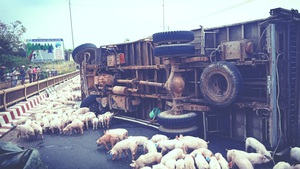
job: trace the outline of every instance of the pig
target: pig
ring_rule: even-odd
[[[106,134],[105,134],[99,138],[96,142],[98,146],[104,145],[107,150],[110,150],[107,145],[109,142],[112,148],[119,140],[119,139],[118,135],[112,133],[108,133]]]
[[[112,113],[108,111],[107,112],[103,114],[104,124],[104,125],[106,128],[110,128],[110,126],[111,120],[114,114],[115,113]]]
[[[148,153],[144,155],[140,155],[138,159],[135,162],[134,159],[130,165],[132,167],[136,169],[138,169],[154,163],[160,163],[162,156],[162,154],[157,152],[151,152],[153,153]]]
[[[116,155],[120,156],[117,158],[120,159],[123,151],[124,151],[127,156],[129,156],[127,150],[130,150],[132,155],[132,160],[134,160],[136,152],[137,152],[138,144],[138,142],[133,139],[125,139],[123,140],[122,140],[113,146],[113,148],[109,151],[107,152],[112,156],[112,160],[116,160],[114,159],[118,156]]]
[[[95,118],[92,119],[93,129],[94,130],[96,130],[98,128],[99,120],[99,119],[95,117]]]
[[[31,126],[34,130],[36,137],[36,139],[39,134],[41,138],[44,139],[43,133],[43,129],[36,121],[32,121],[31,124]]]
[[[230,167],[234,165],[235,165],[239,168],[248,169],[254,169],[253,165],[252,164],[244,154],[240,152],[236,151],[233,151],[229,154],[231,154],[230,157],[232,160],[229,165]],[[228,157],[228,153],[227,151],[227,155]]]
[[[219,163],[222,169],[229,169],[229,168],[227,160],[223,157],[221,153],[216,153],[215,156]]]
[[[35,134],[34,130],[31,126],[23,124],[21,124],[16,127],[16,128],[18,132],[17,134],[17,138],[23,138],[25,136],[28,140],[30,137],[31,136],[35,136]]]
[[[79,114],[84,114],[90,111],[90,109],[86,107],[82,107],[78,109],[73,113],[78,115]]]
[[[96,116],[95,113],[91,112],[88,112],[84,114],[85,118],[85,121],[86,129],[89,129],[89,122],[92,122],[93,119],[97,117]]]
[[[212,156],[210,159],[209,164],[209,168],[212,169],[221,169],[221,167],[218,161],[215,156]]]
[[[82,136],[83,134],[83,129],[84,123],[78,119],[74,119],[73,121],[64,128],[63,129],[63,133],[66,134],[69,130],[71,135],[72,133],[72,132],[74,129],[77,134],[77,132],[80,133]]]
[[[176,139],[182,142],[186,145],[188,149],[192,149],[194,150],[200,148],[208,148],[208,143],[210,142],[207,142],[204,140],[198,137],[190,136],[183,136],[181,133],[180,136],[176,136]]]
[[[171,160],[167,160],[165,164],[165,166],[169,169],[175,169],[176,164],[176,160],[174,159],[169,159]]]
[[[120,140],[125,140],[123,139],[128,138],[128,131],[126,129],[120,128],[115,128],[117,129],[112,129],[104,131],[104,134],[109,133],[113,133],[118,135]]]
[[[43,117],[41,120],[42,127],[45,133],[46,131],[47,133],[48,128],[49,130],[50,124],[50,123],[47,117]]]
[[[149,166],[144,166],[146,167],[142,167],[141,169],[153,169]]]
[[[251,147],[256,150],[256,152],[261,154],[265,156],[269,159],[272,160],[272,157],[269,151],[267,151],[265,146],[260,142],[256,139],[252,137],[248,137],[245,142],[245,148],[247,152],[249,146],[250,147]]]
[[[137,141],[138,141],[138,145],[141,146],[143,146],[145,141],[149,140],[148,139],[147,137],[143,136],[129,136],[128,139],[133,139]]]
[[[198,149],[197,149],[191,152],[190,154],[193,156],[196,156],[194,155],[200,153],[207,159],[208,159],[212,156],[213,156],[212,150],[211,152],[209,149],[205,148],[200,148]]]
[[[155,143],[156,143],[162,140],[166,140],[170,139],[166,136],[162,134],[155,134],[155,136],[154,134],[150,140]]]
[[[263,155],[259,153],[248,153],[244,151],[233,149],[232,150],[228,150],[227,154],[227,158],[230,162],[231,161],[232,153],[237,152],[241,154],[247,158],[252,164],[253,165],[266,163],[270,162],[270,159],[269,159]]]
[[[176,169],[184,169],[185,165],[184,167],[184,160],[182,159],[178,159],[176,162],[175,167],[176,165]]]
[[[104,128],[104,118],[102,114],[100,114],[96,117],[98,117],[98,121],[99,125],[100,128]]]
[[[161,164],[165,165],[167,161],[171,159],[175,159],[176,160],[180,158],[184,158],[185,156],[185,155],[182,149],[180,148],[176,148],[172,150],[162,157],[161,162]]]
[[[184,163],[185,169],[196,169],[194,163],[194,161],[193,156],[192,156],[188,154],[186,156],[185,154]]]
[[[295,161],[300,162],[300,148],[298,147],[295,147],[291,148],[290,154],[290,158],[293,160],[297,160]]]
[[[156,144],[157,148],[161,148],[161,153],[164,154],[167,150],[171,150],[175,148],[181,148],[184,152],[185,153],[186,153],[186,149],[185,145],[181,142],[175,139],[171,140],[164,140],[160,141],[157,143]]]
[[[278,162],[273,168],[274,169],[292,169],[292,168],[289,163],[281,161],[282,162]]]
[[[14,127],[19,126],[17,125],[24,124],[26,122],[27,118],[23,117],[25,118],[21,118],[17,120],[18,119],[13,120],[11,126]]]
[[[50,123],[50,127],[48,128],[52,131],[52,135],[54,133],[55,129],[58,129],[61,135],[63,129],[63,125],[60,119],[54,119],[56,120],[52,120]]]
[[[153,164],[152,169],[168,169],[166,166],[160,163],[158,164],[154,165]]]
[[[146,142],[145,140],[143,147],[144,145],[144,153],[155,152],[157,152],[157,149],[155,145],[152,141],[148,140]]]
[[[195,156],[195,163],[198,169],[207,169],[209,168],[209,164],[208,163],[205,159],[204,156],[200,153],[196,153]]]

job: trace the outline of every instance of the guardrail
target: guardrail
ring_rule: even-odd
[[[75,71],[70,73],[51,77],[45,79],[30,83],[19,86],[14,87],[2,90],[0,90],[0,110],[7,110],[7,107],[23,100],[27,100],[28,98],[32,96],[40,93],[46,89],[47,88],[53,86],[66,80],[68,80],[76,76],[77,75],[79,75],[79,71]]]

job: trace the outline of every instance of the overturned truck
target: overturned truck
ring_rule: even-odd
[[[74,59],[80,66],[83,99],[81,106],[90,108],[98,113],[102,113],[108,109],[117,111],[122,115],[139,119],[149,120],[149,111],[151,118],[156,119],[159,126],[159,131],[172,137],[179,133],[197,135],[205,138],[212,133],[243,141],[247,137],[255,137],[270,148],[293,146],[300,146],[300,110],[299,106],[300,86],[300,53],[300,16],[297,10],[288,10],[280,8],[270,9],[270,18],[212,28],[201,28],[189,31],[173,31],[156,33],[151,37],[132,42],[100,46],[99,48],[89,43],[81,45],[75,48],[72,54]]]

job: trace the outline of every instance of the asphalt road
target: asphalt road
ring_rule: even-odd
[[[121,160],[112,161],[109,157],[106,150],[103,146],[99,147],[96,144],[96,140],[103,135],[103,129],[94,130],[90,129],[88,130],[84,130],[84,135],[78,135],[73,133],[73,135],[66,135],[57,133],[53,134],[49,133],[44,134],[45,138],[43,140],[34,138],[28,139],[20,139],[16,138],[17,132],[13,130],[5,135],[0,140],[3,141],[15,143],[26,148],[36,148],[40,153],[42,159],[49,168],[50,169],[122,169],[130,169],[131,157],[127,157],[123,153]],[[147,126],[114,118],[112,121],[111,128],[126,128],[131,136],[146,136],[149,138],[158,133],[158,130]],[[215,136],[209,136],[209,149],[214,153],[220,152],[226,158],[226,149],[239,149],[243,150],[244,146],[244,143],[239,142]],[[269,165],[257,166],[254,168],[271,168],[272,164],[267,164]]]
[[[113,161],[108,157],[107,150],[103,146],[97,147],[96,141],[99,137],[103,135],[103,129],[99,129],[94,131],[91,129],[85,130],[83,135],[78,135],[73,133],[73,135],[65,135],[57,133],[53,134],[49,133],[45,133],[43,141],[42,139],[29,138],[31,139],[17,139],[16,136],[17,134],[15,130],[11,131],[0,139],[2,141],[12,142],[24,147],[25,148],[33,148],[37,149],[40,153],[42,159],[49,168],[50,169],[94,169],[98,168],[109,169],[121,169],[132,168],[128,165],[131,163],[131,157],[127,158],[123,153],[121,160],[117,160]],[[138,124],[117,119],[113,119],[112,122],[111,128],[126,128],[130,135],[134,136],[141,135],[149,137],[157,133],[156,129]]]

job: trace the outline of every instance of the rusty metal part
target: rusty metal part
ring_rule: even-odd
[[[109,74],[101,74],[101,75],[94,77],[96,78],[98,78],[94,81],[98,83],[100,87],[103,87],[107,85],[112,86],[114,83],[114,76],[113,76]]]
[[[110,87],[109,90],[110,88],[114,94],[117,94],[126,95],[130,93],[128,92],[137,92],[138,90],[139,89],[135,89],[122,86],[115,86],[111,89]]]
[[[150,69],[154,69],[158,70],[161,69],[165,69],[165,65],[163,65],[157,64],[157,65],[141,66],[121,66],[120,68],[123,70],[141,70]],[[114,67],[108,67],[108,70],[112,70],[116,68]]]
[[[138,106],[141,102],[139,98],[134,97],[130,96],[110,95],[108,96],[109,104],[110,109],[122,110],[126,112],[131,112],[136,111]]]
[[[87,70],[86,68],[87,64],[87,59],[88,61],[91,55],[89,52],[85,52],[84,54],[84,58],[82,62],[82,67],[83,81],[82,79],[83,85],[83,92],[86,97],[90,96],[89,95],[88,87],[87,72],[86,74]]]
[[[222,60],[231,60],[235,59],[243,61],[247,58],[251,58],[253,51],[253,49],[251,52],[251,47],[253,48],[253,42],[251,40],[245,39],[243,40],[236,41],[232,41],[226,42],[221,44],[222,48]],[[247,49],[247,53],[246,51]]]
[[[166,90],[167,89],[171,96],[173,100],[173,104],[172,109],[174,115],[178,115],[181,114],[182,108],[181,102],[179,98],[181,97],[183,90],[185,86],[185,83],[179,70],[179,63],[175,63],[177,62],[173,59],[170,59],[171,68],[171,72],[169,77],[165,85]]]
[[[204,62],[209,61],[209,58],[206,56],[199,56],[197,57],[186,58],[182,59],[183,64],[184,63],[188,63],[199,62]]]
[[[194,111],[203,112],[207,112],[211,110],[210,107],[196,104],[192,104],[186,103],[183,105],[183,109],[189,111]]]
[[[154,82],[144,81],[132,79],[131,80],[125,79],[117,79],[116,82],[121,83],[134,84],[138,84],[150,86],[159,87],[163,87],[164,85],[164,83]]]

